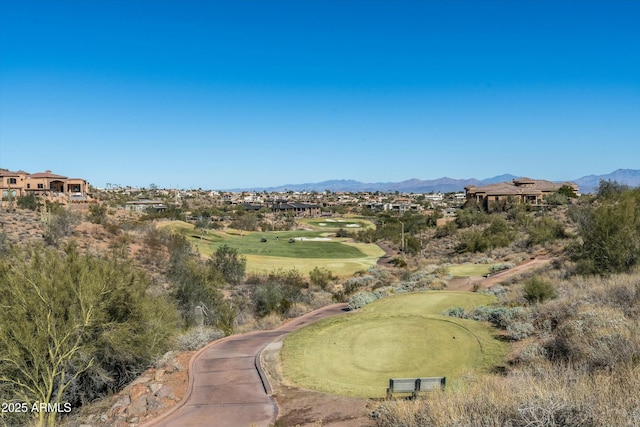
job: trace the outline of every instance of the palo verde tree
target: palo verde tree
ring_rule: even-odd
[[[240,284],[244,278],[246,267],[246,258],[238,253],[237,249],[231,247],[226,244],[222,244],[210,258],[209,263],[218,271],[219,271],[227,282],[234,285]]]
[[[0,399],[4,402],[35,402],[60,408],[76,407],[82,402],[110,392],[123,382],[129,380],[155,357],[165,351],[177,320],[175,308],[160,298],[146,294],[147,283],[145,276],[133,269],[130,263],[120,260],[81,255],[74,246],[67,246],[64,251],[38,246],[30,246],[25,248],[13,247],[0,258],[0,349]],[[54,411],[42,411],[32,412],[30,407],[26,414],[3,414],[6,424],[28,425],[34,421],[39,426],[55,426],[58,413]]]
[[[607,182],[601,182],[596,205],[584,207],[572,214],[577,223],[578,229],[578,241],[568,247],[568,251],[570,258],[576,261],[578,273],[605,275],[614,273],[631,271],[640,261],[640,188],[629,190],[615,183]]]

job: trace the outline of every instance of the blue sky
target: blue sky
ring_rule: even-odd
[[[382,182],[443,177],[480,179],[507,173],[559,181],[626,168],[640,168],[640,1],[382,1],[235,0],[231,1],[53,1],[1,0],[0,5],[0,167],[38,172],[48,169],[60,174],[85,178],[98,187],[110,183],[126,185],[216,189],[270,186],[338,179]]]

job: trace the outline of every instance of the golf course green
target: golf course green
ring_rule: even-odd
[[[202,255],[209,256],[219,247],[224,244],[235,249],[247,258],[247,272],[262,272],[280,268],[289,269],[296,268],[304,275],[316,267],[323,267],[331,270],[334,275],[346,276],[360,270],[365,270],[374,265],[384,253],[376,244],[355,243],[350,238],[334,238],[334,233],[318,230],[275,231],[265,232],[249,232],[232,229],[199,231],[191,224],[181,221],[168,221],[160,224],[186,236]]]
[[[327,319],[293,333],[285,339],[281,353],[282,365],[284,376],[292,384],[329,393],[360,397],[384,397],[389,378],[445,376],[450,385],[466,373],[487,371],[502,362],[507,351],[506,344],[494,338],[495,330],[486,324],[474,321],[443,316],[442,312],[448,308],[460,306],[470,309],[476,306],[489,304],[494,301],[493,297],[476,293],[432,291],[399,295],[376,301],[356,312]]]

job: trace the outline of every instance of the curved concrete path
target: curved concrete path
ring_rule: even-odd
[[[267,427],[275,422],[277,415],[277,406],[271,395],[271,388],[260,366],[259,355],[267,345],[293,331],[323,318],[345,312],[348,304],[337,304],[325,307],[292,320],[275,330],[254,332],[230,337],[214,342],[196,353],[190,362],[189,373],[189,388],[182,403],[160,417],[145,423],[143,427],[194,427],[198,426],[217,427]]]

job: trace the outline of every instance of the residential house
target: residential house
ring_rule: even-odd
[[[68,201],[85,201],[89,190],[89,183],[85,180],[81,178],[71,178],[64,176],[55,174],[48,170],[44,172],[31,174],[25,171],[21,171],[14,172],[2,169],[0,172],[0,190],[4,199],[9,196],[20,197],[32,193],[40,196],[51,197],[63,196]]]
[[[321,212],[320,207],[314,204],[300,203],[294,203],[276,202],[271,205],[271,209],[273,212],[290,213],[294,214],[295,216],[314,217],[320,216]]]
[[[539,205],[544,204],[544,197],[554,193],[564,186],[570,186],[577,194],[578,190],[577,184],[570,182],[556,183],[544,180],[539,180],[524,177],[514,179],[510,182],[502,182],[479,187],[472,185],[465,187],[467,201],[474,201],[488,210],[492,210],[492,203],[511,200],[517,203],[524,203],[534,205]]]

